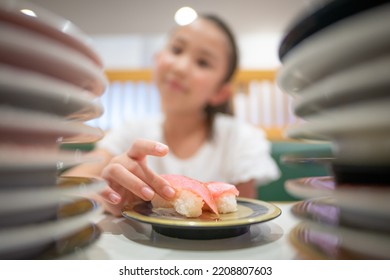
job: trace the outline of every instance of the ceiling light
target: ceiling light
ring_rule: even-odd
[[[189,7],[183,7],[176,11],[174,18],[177,24],[181,25],[185,25],[189,24],[194,21],[197,17],[197,13],[196,12],[193,8]]]
[[[37,17],[36,13],[33,11],[29,9],[21,9],[20,12],[26,15],[34,17]]]

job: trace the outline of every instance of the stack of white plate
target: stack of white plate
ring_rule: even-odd
[[[287,133],[290,138],[329,141],[333,146],[334,160],[330,163],[333,176],[318,178],[303,178],[286,182],[286,190],[293,195],[306,199],[315,199],[302,202],[295,207],[294,213],[310,220],[293,232],[295,243],[308,248],[310,252],[322,257],[335,258],[390,258],[390,189],[390,13],[390,0],[365,1],[361,0],[333,0],[300,17],[292,26],[282,42],[279,53],[283,66],[278,75],[278,83],[284,92],[294,97],[293,108],[296,115],[305,120],[303,124],[289,129]]]
[[[100,129],[87,126],[84,122],[99,116],[104,112],[97,98],[104,93],[106,83],[102,63],[89,44],[88,38],[71,22],[27,2],[8,0],[0,0],[0,204],[0,259],[28,258],[52,258],[86,245],[95,240],[99,234],[98,228],[91,222],[92,218],[101,212],[101,207],[87,197],[102,190],[105,182],[90,178],[67,178],[59,176],[62,171],[73,166],[98,159],[88,157],[79,152],[63,151],[59,146],[64,143],[90,143],[98,140],[104,135]]]

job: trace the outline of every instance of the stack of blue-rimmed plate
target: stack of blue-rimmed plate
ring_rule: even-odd
[[[293,96],[293,109],[296,115],[305,120],[303,124],[289,129],[286,134],[292,138],[330,142],[333,148],[334,158],[330,163],[332,176],[296,179],[286,182],[286,190],[290,193],[306,200],[297,204],[293,210],[295,214],[305,219],[305,222],[292,232],[294,243],[315,257],[332,258],[390,258],[390,207],[388,202],[390,198],[390,28],[390,1],[378,0],[369,1],[359,0],[331,0],[299,17],[287,32],[280,46],[279,53],[283,66],[278,75],[278,83],[284,92]]]
[[[99,160],[75,151],[65,151],[59,147],[64,143],[90,143],[102,138],[103,132],[99,129],[88,126],[84,122],[100,116],[103,110],[99,102],[99,96],[103,94],[107,83],[104,75],[102,63],[90,45],[89,40],[77,27],[67,20],[25,1],[0,0],[0,205],[0,258],[7,259],[53,258],[87,245],[99,237],[99,230],[93,223],[93,218],[102,211],[101,207],[88,197],[101,191],[105,184],[102,180],[87,178],[61,177],[61,171],[82,163]]]

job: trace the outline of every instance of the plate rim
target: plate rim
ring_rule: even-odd
[[[357,256],[365,256],[370,258],[374,256],[378,258],[388,258],[389,254],[387,252],[387,256],[383,256],[383,247],[379,246],[382,245],[384,240],[387,240],[387,245],[389,245],[387,234],[379,233],[375,231],[359,231],[345,227],[334,227],[310,221],[302,221],[292,229],[289,236],[290,240],[295,245],[301,245],[300,248],[304,247],[311,250],[307,252],[318,252],[317,256],[328,258],[335,257],[327,255],[321,251],[315,250],[311,245],[302,244],[302,242],[296,235],[298,231],[302,229],[306,229],[330,235],[334,237],[335,236],[341,241],[337,244],[339,249],[345,248]],[[351,237],[353,237],[354,241],[358,240],[361,241],[366,241],[369,236],[375,244],[377,248],[382,248],[382,256],[372,249],[372,242],[367,246],[367,242],[355,242],[351,243]],[[370,251],[367,254],[367,248]],[[298,244],[294,243],[298,240]]]
[[[177,220],[169,219],[161,219],[157,217],[151,217],[143,215],[133,210],[133,207],[139,204],[147,203],[149,202],[140,202],[132,206],[130,206],[131,210],[122,209],[122,214],[126,219],[130,219],[149,224],[153,226],[179,228],[187,229],[192,228],[209,230],[216,229],[236,227],[247,226],[254,224],[268,221],[278,217],[282,214],[281,209],[275,205],[271,203],[260,200],[240,197],[236,198],[238,203],[243,202],[264,206],[269,210],[269,213],[260,216],[256,219],[250,219],[249,221],[244,219],[240,220],[230,220],[224,221],[211,225],[211,221],[204,222],[191,220],[190,218],[185,218]],[[131,217],[125,212],[131,213],[133,215]]]
[[[43,35],[6,23],[2,23],[0,30],[5,36],[0,37],[0,44],[4,50],[16,50],[23,51],[23,53],[31,58],[32,54],[36,60],[39,56],[40,60],[38,69],[42,68],[42,65],[49,63],[53,63],[66,72],[76,72],[84,78],[83,82],[65,79],[62,71],[58,78],[64,80],[84,89],[88,88],[90,92],[100,97],[105,91],[108,85],[108,81],[103,70],[98,67],[91,61],[80,53],[73,49]],[[42,72],[47,75],[52,74],[46,70]],[[15,61],[9,64],[15,65]],[[34,41],[34,44],[29,43]]]
[[[87,143],[95,142],[104,137],[104,131],[100,128],[91,126],[81,121],[71,121],[63,117],[54,114],[31,110],[5,105],[0,105],[0,130],[12,130],[20,132],[36,134],[45,134],[56,135],[57,143],[74,143],[72,142],[82,143],[89,142]]]
[[[95,207],[86,212],[78,214],[74,216],[67,217],[53,221],[50,221],[37,224],[29,224],[8,228],[0,229],[0,236],[2,241],[6,238],[8,242],[1,242],[0,245],[0,252],[2,252],[30,245],[34,243],[44,243],[53,239],[61,238],[69,234],[76,232],[85,226],[91,223],[91,219],[96,217],[103,212],[103,207],[97,203]]]
[[[46,249],[41,253],[40,253],[33,258],[39,260],[44,259],[42,260],[51,259],[66,258],[70,256],[79,251],[80,249],[85,250],[90,246],[94,244],[99,240],[103,233],[103,231],[97,223],[90,222],[89,224],[75,232],[68,235],[55,240],[53,246]],[[72,247],[67,247],[68,243],[67,242],[72,239],[76,236],[82,235],[85,230],[93,230],[88,236],[88,240],[83,240],[83,242],[78,241],[77,245]],[[63,246],[59,248],[57,247],[62,244],[66,244],[65,251],[62,252],[58,250],[64,250]]]
[[[348,228],[358,230],[364,230],[388,233],[390,232],[390,227],[382,226],[378,226],[378,224],[386,224],[387,217],[383,217],[383,215],[378,215],[371,213],[367,213],[357,208],[345,208],[337,204],[336,198],[329,196],[325,197],[318,197],[299,201],[294,204],[291,209],[292,214],[301,220],[306,221],[314,222],[322,225],[334,227]],[[321,207],[329,207],[334,209],[337,213],[337,218],[334,220],[330,220],[326,217],[325,217],[321,211],[317,212],[313,209],[309,210],[309,206],[314,208]],[[373,222],[375,220],[378,222]]]
[[[43,102],[47,102],[47,99],[53,100],[50,102],[52,103],[65,106],[71,112],[65,115],[54,113],[55,115],[62,116],[75,120],[79,120],[86,121],[101,116],[104,111],[102,104],[98,102],[95,95],[87,90],[78,87],[68,82],[51,77],[40,73],[6,64],[0,63],[0,90],[3,89],[6,91],[12,91],[12,93],[25,98],[35,98]],[[18,77],[17,81],[11,77]]]
[[[68,168],[78,164],[100,161],[102,157],[91,155],[86,152],[59,150],[33,149],[35,148],[27,149],[22,149],[17,145],[13,146],[4,145],[0,145],[0,168],[3,170],[30,170],[49,169],[54,168],[59,169]]]
[[[384,35],[388,34],[389,28],[387,22],[388,15],[390,14],[390,4],[385,4],[352,16],[329,27],[318,32],[303,42],[299,48],[295,48],[285,57],[283,66],[278,73],[277,78],[277,84],[286,92],[297,92],[310,85],[322,78],[325,70],[333,74],[341,69],[335,69],[334,64],[339,62],[339,57],[329,56],[329,53],[345,54],[347,50],[349,54],[358,52],[362,48],[356,48],[356,41],[363,42],[371,42],[372,40],[369,36],[375,36],[375,38],[379,38],[387,44],[389,43]],[[312,77],[314,73],[320,71],[321,75],[317,73],[315,79],[307,77],[306,73],[310,72]],[[318,66],[319,62],[318,57],[323,57],[322,64],[326,64],[326,67]],[[368,27],[365,32],[361,30],[361,27]],[[377,47],[378,44],[370,44],[370,47]],[[310,63],[317,57],[316,64]],[[359,30],[351,34],[350,30]],[[335,40],[335,37],[339,37],[343,40]],[[346,32],[350,36],[343,36]],[[334,43],[328,44],[329,40]],[[350,28],[358,26],[360,28]],[[375,29],[375,33],[371,32]],[[380,28],[374,28],[375,26]]]
[[[307,179],[319,179],[323,178],[335,181],[334,176],[314,176],[312,177],[303,177],[294,179],[290,179],[285,182],[285,188],[288,193],[296,197],[303,199],[309,199],[323,197],[331,197],[335,198],[335,205],[353,210],[365,211],[366,213],[370,213],[389,216],[390,205],[389,205],[388,200],[390,197],[390,192],[388,187],[381,186],[375,187],[370,185],[357,187],[354,185],[341,187],[333,189],[314,189],[307,184],[302,184],[301,181]],[[360,202],[357,206],[355,201],[360,201]],[[371,202],[375,200],[375,204]],[[350,191],[352,187],[353,192]]]
[[[50,37],[54,38],[62,43],[75,49],[82,53],[98,66],[103,68],[103,63],[96,51],[92,46],[90,37],[71,21],[39,5],[27,1],[3,0],[0,3],[0,8],[2,12],[7,14],[5,20],[9,21],[25,28],[30,29]],[[36,15],[35,17],[27,16],[20,11],[26,8],[33,10]]]
[[[317,113],[312,108],[307,111],[307,107],[315,106],[323,110],[333,109],[333,106],[328,105],[324,106],[324,101],[327,102],[331,101],[335,102],[339,99],[359,100],[359,96],[365,98],[367,95],[367,85],[371,87],[390,85],[389,76],[385,74],[379,75],[369,75],[372,73],[387,73],[382,71],[382,70],[390,68],[390,55],[388,54],[376,58],[372,61],[365,62],[356,67],[345,69],[338,73],[331,75],[308,87],[301,91],[296,93],[296,97],[293,102],[293,109],[295,114],[300,117],[306,118]],[[348,103],[344,102],[344,105],[351,103],[348,100]],[[373,96],[370,91],[369,98]],[[363,86],[364,86],[363,90],[358,90]]]
[[[289,127],[286,131],[287,137],[296,138],[318,140],[328,140],[341,137],[343,135],[349,135],[352,133],[359,133],[373,131],[378,131],[382,133],[390,131],[390,124],[388,120],[389,114],[388,108],[390,103],[390,97],[386,97],[384,98],[371,100],[362,104],[351,104],[344,107],[342,111],[337,109],[325,111],[306,119],[306,122],[297,126]],[[355,121],[359,118],[359,122]]]
[[[83,182],[75,183],[70,186],[63,188],[57,185],[38,188],[34,188],[7,190],[6,191],[0,190],[0,212],[9,214],[15,212],[43,208],[60,202],[65,198],[75,199],[75,198],[98,193],[105,189],[107,183],[102,179],[87,177],[79,177],[82,179],[88,179],[91,181],[87,183]],[[60,178],[66,179],[68,177],[71,179],[78,178],[73,176],[66,176]],[[28,196],[28,200],[24,199]]]
[[[317,5],[308,11],[303,13],[292,22],[281,40],[278,52],[279,59],[283,61],[284,57],[294,48],[296,47],[308,37],[317,33],[331,25],[337,22],[348,18],[357,14],[386,3],[385,1],[372,1],[369,3],[365,3],[368,1],[360,1],[359,5],[349,5],[355,1],[347,0],[341,1],[328,1],[325,3],[317,3]]]

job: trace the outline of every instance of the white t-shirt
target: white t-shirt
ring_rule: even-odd
[[[178,174],[186,176],[202,181],[221,181],[235,184],[253,179],[257,180],[258,184],[264,184],[278,178],[280,174],[276,164],[270,155],[270,144],[266,139],[262,130],[230,116],[221,114],[217,114],[214,121],[214,130],[212,139],[204,143],[192,157],[184,159],[177,158],[174,154],[170,152],[164,157],[156,157],[150,156],[147,158],[148,166],[158,174]],[[158,141],[165,144],[162,128],[162,119],[158,118],[131,122],[127,122],[124,126],[112,130],[98,143],[98,147],[106,149],[114,155],[118,155],[127,151],[136,139],[141,138]]]

